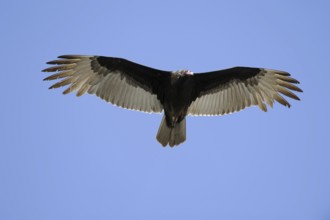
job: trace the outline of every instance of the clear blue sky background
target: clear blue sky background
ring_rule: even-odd
[[[121,0],[99,1],[12,1],[0,2],[1,41],[0,174],[0,220],[113,219],[214,219],[239,220],[243,219],[260,220],[330,220],[330,160],[329,121],[330,1],[238,1],[187,1],[172,0],[160,1],[129,1]],[[164,148],[156,141],[155,136],[162,116],[139,113],[114,107],[93,96],[77,98],[73,94],[64,96],[60,93],[64,90],[47,90],[51,83],[42,81],[46,74],[40,72],[48,61],[61,54],[90,54],[123,57],[146,65],[165,70],[188,69],[198,72],[227,68],[239,65],[270,68],[288,71],[301,82],[301,102],[293,101],[290,109],[277,104],[267,114],[254,107],[238,113],[221,117],[189,117],[187,121],[187,141],[176,148]]]

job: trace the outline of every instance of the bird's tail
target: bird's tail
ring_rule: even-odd
[[[176,145],[178,145],[186,140],[186,119],[184,118],[181,122],[177,124],[172,128],[167,126],[166,120],[164,115],[161,122],[156,138],[164,147],[169,144],[172,147]]]

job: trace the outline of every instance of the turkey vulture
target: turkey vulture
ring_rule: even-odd
[[[258,105],[261,110],[267,111],[266,104],[272,107],[275,100],[285,106],[290,107],[289,103],[282,97],[280,93],[296,100],[300,100],[292,91],[303,92],[296,84],[300,83],[295,79],[290,77],[289,73],[282,71],[261,68],[237,67],[210,72],[195,74],[189,70],[167,71],[160,70],[141,65],[122,58],[99,56],[64,55],[57,58],[60,58],[46,63],[56,65],[45,69],[42,72],[57,72],[43,80],[50,80],[63,79],[50,87],[50,89],[70,85],[63,93],[64,95],[77,90],[76,96],[80,96],[86,93],[93,94],[119,107],[146,112],[164,113],[156,138],[164,147],[168,144],[172,147],[186,141],[186,115],[204,116],[211,115],[223,115],[239,111],[249,106]]]

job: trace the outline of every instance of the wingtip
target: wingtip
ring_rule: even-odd
[[[80,59],[84,57],[89,57],[91,56],[84,55],[70,54],[72,55],[68,54],[65,54],[67,55],[62,55],[58,56],[58,58],[65,59]]]
[[[41,70],[41,72],[48,72],[47,69],[49,68],[44,68],[46,69]]]
[[[67,55],[61,55],[56,58],[58,58],[63,59],[67,59],[76,58],[79,56],[77,55],[71,55],[65,54]]]

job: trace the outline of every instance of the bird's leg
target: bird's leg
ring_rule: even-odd
[[[175,115],[167,114],[166,112],[165,116],[166,118],[166,123],[168,127],[174,128],[176,123],[178,122],[178,117],[174,116]]]

